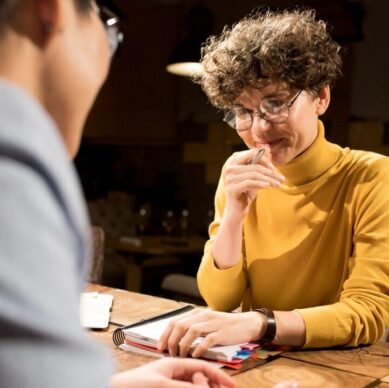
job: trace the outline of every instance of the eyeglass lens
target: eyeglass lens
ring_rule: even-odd
[[[270,100],[264,99],[261,103],[258,112],[251,112],[244,108],[238,107],[227,112],[223,120],[224,121],[233,128],[239,131],[244,131],[251,128],[254,116],[258,116],[269,122],[280,124],[284,122],[289,118],[289,110],[302,91],[301,89],[293,98],[291,101],[287,102],[280,100]]]

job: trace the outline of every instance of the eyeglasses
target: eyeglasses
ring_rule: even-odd
[[[254,116],[258,116],[271,123],[279,124],[284,122],[288,119],[290,108],[300,95],[302,91],[301,89],[288,103],[279,98],[264,98],[259,105],[258,111],[254,112],[243,107],[239,106],[235,106],[225,114],[223,121],[233,128],[240,132],[248,130],[252,127]]]
[[[119,10],[115,7],[113,3],[108,0],[101,0],[97,1],[97,5],[100,11],[99,15],[105,27],[109,46],[111,55],[111,59],[115,55],[124,38],[124,34],[121,28],[121,26],[123,19]]]

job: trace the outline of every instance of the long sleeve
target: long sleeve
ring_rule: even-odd
[[[353,254],[349,261],[349,277],[345,280],[338,302],[328,305],[298,310],[303,317],[306,325],[306,342],[305,347],[320,347],[340,345],[355,346],[361,344],[373,343],[379,339],[389,322],[389,176],[389,161],[386,157],[375,162],[355,184],[352,219],[354,220],[353,248]]]
[[[11,161],[0,158],[0,190],[1,194],[0,209],[0,328],[0,371],[1,377],[0,386],[5,388],[82,387],[106,387],[112,367],[107,356],[100,347],[91,342],[80,326],[78,317],[80,273],[76,259],[79,251],[78,242],[66,221],[58,201],[48,188],[48,183],[34,171]]]
[[[243,252],[239,261],[236,265],[230,268],[221,270],[216,267],[213,256],[211,251],[213,242],[219,227],[223,214],[225,203],[225,189],[222,175],[219,182],[215,197],[215,217],[209,228],[209,234],[210,238],[205,245],[204,253],[197,276],[198,283],[201,294],[211,308],[222,311],[231,311],[240,305],[247,286],[245,270],[245,260]]]

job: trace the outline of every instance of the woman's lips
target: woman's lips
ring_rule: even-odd
[[[272,148],[276,146],[281,143],[284,139],[282,138],[273,140],[266,141],[262,141],[256,144],[256,146],[260,148],[261,147],[268,147]]]

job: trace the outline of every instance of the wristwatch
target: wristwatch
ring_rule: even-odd
[[[257,342],[261,345],[263,345],[271,342],[274,340],[276,333],[276,323],[273,311],[266,308],[258,308],[260,309],[256,309],[252,310],[255,311],[261,314],[265,315],[267,323],[266,329],[264,334],[263,335]]]

